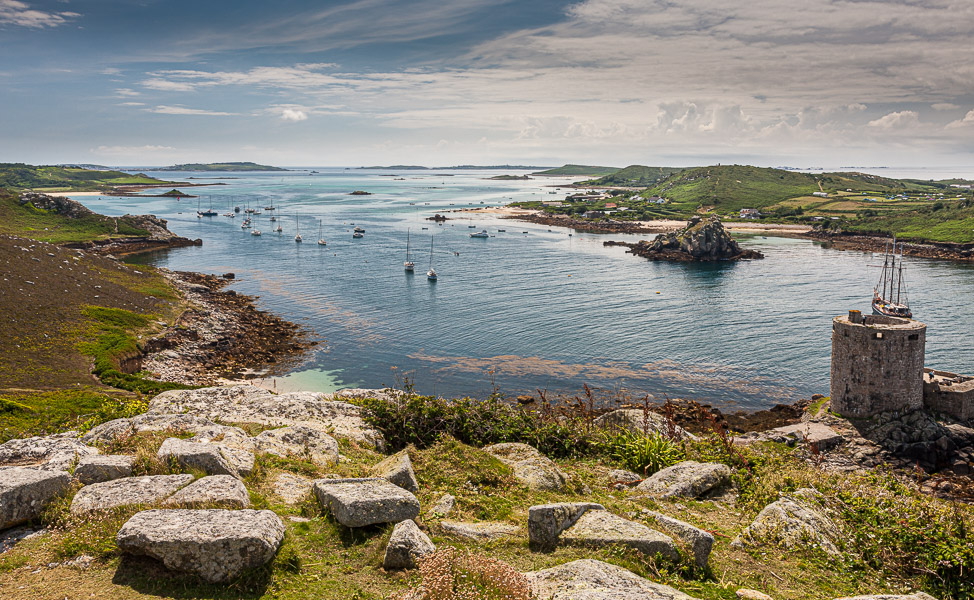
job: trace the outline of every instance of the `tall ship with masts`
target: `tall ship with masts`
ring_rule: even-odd
[[[874,290],[872,309],[874,314],[888,316],[906,318],[912,318],[912,313],[909,307],[906,285],[903,275],[903,243],[899,243],[899,256],[897,260],[897,244],[895,236],[891,244],[887,242],[880,278]]]

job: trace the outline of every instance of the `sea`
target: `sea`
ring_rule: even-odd
[[[421,171],[315,167],[284,172],[224,173],[198,172],[148,172],[163,179],[219,185],[183,189],[201,198],[77,196],[90,209],[109,215],[154,213],[178,235],[203,239],[203,245],[146,254],[127,260],[171,269],[235,275],[231,289],[259,297],[258,306],[300,324],[321,342],[302,364],[268,378],[278,390],[332,391],[350,387],[414,386],[420,392],[448,397],[535,394],[564,399],[583,397],[586,385],[598,399],[689,398],[729,410],[753,410],[829,392],[831,318],[853,309],[869,311],[872,289],[880,274],[881,254],[828,249],[816,241],[759,235],[737,236],[742,244],[767,256],[762,260],[709,264],[651,262],[602,243],[607,240],[635,241],[653,236],[581,233],[468,210],[501,206],[517,200],[558,200],[569,192],[562,177],[499,182],[490,177],[519,171],[467,170]],[[915,317],[927,324],[926,366],[974,375],[974,265],[906,257],[905,276]],[[241,228],[245,209],[272,206],[254,219],[261,237]],[[404,272],[407,240],[416,273]],[[218,216],[197,218],[197,207],[216,209]],[[450,219],[439,224],[427,219],[438,212]],[[431,264],[439,276],[435,283],[426,279]],[[364,238],[352,239],[353,227],[365,229]],[[236,206],[242,209],[235,219],[224,216]],[[488,238],[469,237],[484,229]]]

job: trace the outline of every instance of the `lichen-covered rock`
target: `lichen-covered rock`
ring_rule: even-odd
[[[57,496],[65,492],[70,486],[71,478],[67,473],[57,470],[51,471],[22,467],[7,467],[0,469],[0,530],[19,524],[39,516],[46,505]]]
[[[124,455],[88,455],[81,458],[74,472],[74,476],[84,485],[114,480],[131,476],[135,457]]]
[[[329,510],[339,523],[351,528],[383,523],[396,523],[419,516],[420,503],[412,493],[384,479],[378,478],[362,478],[360,479],[321,479],[315,481],[313,489],[320,505]]]
[[[395,569],[411,569],[416,567],[417,560],[435,551],[435,546],[427,535],[420,530],[413,520],[405,520],[396,524],[390,537],[385,553],[383,567],[388,570]]]
[[[671,560],[678,560],[679,552],[673,540],[668,536],[639,523],[633,522],[604,510],[587,511],[570,527],[561,533],[558,543],[567,545],[598,547],[614,545],[626,545],[652,557],[659,554]]]
[[[706,567],[715,540],[713,535],[689,524],[664,514],[644,509],[643,514],[652,519],[659,528],[687,546],[691,551],[697,567],[702,568]]]
[[[285,526],[272,511],[210,509],[206,510],[164,509],[144,511],[135,515],[122,526],[116,538],[119,549],[130,554],[149,556],[161,561],[167,568],[178,571],[192,573],[211,583],[228,581],[248,569],[266,564],[273,558],[283,539]]]
[[[830,555],[840,555],[841,534],[835,524],[807,501],[792,497],[785,497],[763,508],[755,519],[732,543],[737,546],[769,543],[783,546],[787,548],[798,547],[807,547],[818,548]]]
[[[701,463],[694,461],[683,461],[659,471],[636,486],[635,491],[643,493],[655,498],[670,498],[675,497],[700,498],[725,486],[730,483],[731,470],[727,465],[716,463]]]
[[[255,446],[259,451],[281,456],[287,456],[292,455],[306,457],[319,465],[331,465],[337,463],[339,459],[339,447],[337,441],[329,435],[318,429],[298,425],[289,427],[264,431],[254,438]]]
[[[418,493],[419,489],[418,483],[408,453],[404,450],[388,457],[373,467],[372,471],[375,476],[385,479],[413,493]]]
[[[248,491],[242,482],[230,475],[213,475],[198,479],[169,497],[164,503],[170,505],[199,506],[213,504],[220,504],[232,508],[246,508],[250,506],[250,499]]]
[[[563,564],[555,567],[538,571],[523,573],[531,583],[534,594],[538,600],[693,600],[693,598],[671,587],[649,581],[623,568],[593,559],[582,559]]]
[[[774,600],[772,597],[762,592],[745,588],[741,588],[736,591],[735,594],[738,600]]]
[[[529,542],[532,548],[547,550],[553,549],[557,544],[559,535],[566,529],[575,524],[580,517],[590,510],[605,510],[604,505],[593,503],[555,503],[529,507],[528,528]]]
[[[651,411],[644,411],[640,409],[619,409],[601,415],[594,421],[595,425],[601,428],[613,430],[624,430],[643,435],[653,435],[668,436],[672,433],[674,437],[689,439],[697,438],[675,423],[669,424],[664,416]]]
[[[70,511],[75,514],[79,514],[97,510],[104,510],[122,506],[159,503],[193,481],[193,476],[188,474],[167,475],[130,477],[106,482],[92,484],[81,488],[72,500]]]
[[[906,595],[887,594],[867,595],[838,598],[834,600],[937,600],[934,597],[922,592],[916,592]]]
[[[277,474],[272,482],[274,493],[288,504],[297,504],[309,498],[313,483],[311,480],[291,473],[283,472]]]
[[[460,537],[480,542],[485,542],[513,536],[519,532],[519,527],[505,523],[488,521],[478,522],[441,521],[439,526],[443,533],[456,537]]]
[[[109,443],[134,434],[146,432],[195,433],[219,426],[210,420],[187,414],[142,414],[134,417],[117,419],[104,423],[93,428],[81,438],[84,443]]]
[[[360,397],[385,394],[380,390],[346,390],[332,395],[309,392],[298,392],[278,394],[248,385],[203,388],[194,390],[171,390],[155,396],[150,403],[148,413],[153,414],[187,414],[225,422],[265,424],[283,427],[301,425],[320,430],[334,436],[343,437],[367,443],[381,450],[384,444],[381,434],[363,421],[359,407],[336,399],[343,397]]]
[[[549,459],[532,446],[521,443],[503,443],[485,447],[484,451],[492,455],[513,468],[515,477],[522,483],[533,490],[559,490],[568,482],[568,476],[564,473]]]
[[[22,466],[45,470],[68,471],[81,457],[99,454],[99,449],[86,445],[83,441],[79,440],[77,432],[68,432],[59,434],[10,440],[0,445],[0,467],[7,466]]]
[[[617,489],[625,489],[636,485],[643,480],[643,477],[636,473],[623,469],[610,470],[606,477],[612,485]]]
[[[240,476],[238,472],[227,460],[216,445],[194,442],[177,438],[167,438],[161,445],[156,455],[165,462],[174,461],[181,467],[185,469],[198,469],[210,475],[224,474],[236,477]]]
[[[456,498],[450,494],[443,494],[429,510],[428,515],[441,518],[449,516],[455,508],[456,504]]]

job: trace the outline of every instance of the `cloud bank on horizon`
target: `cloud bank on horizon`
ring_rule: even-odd
[[[0,0],[0,34],[3,161],[157,164],[203,160],[252,160],[288,165],[420,163],[498,163],[703,164],[715,162],[837,167],[847,165],[974,166],[974,62],[969,52],[974,6],[969,0],[708,0],[539,0],[529,3],[476,0],[381,0],[188,3],[183,0],[126,2]]]

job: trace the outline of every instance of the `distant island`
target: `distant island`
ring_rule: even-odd
[[[540,166],[516,165],[462,165],[435,167],[428,167],[417,165],[392,165],[390,166],[371,166],[359,167],[359,169],[366,170],[519,170],[542,169],[547,169],[550,167]],[[617,170],[613,169],[610,172]]]
[[[491,180],[510,181],[518,181],[531,180],[532,178],[527,175],[499,175],[488,178]]]
[[[132,174],[120,171],[99,169],[95,170],[71,166],[41,166],[22,163],[0,163],[0,187],[12,190],[31,190],[44,192],[95,191],[109,191],[121,186],[153,186],[168,185],[173,183],[150,177],[142,173]]]
[[[554,168],[532,173],[532,175],[543,176],[579,176],[598,177],[612,174],[617,172],[621,169],[615,167],[595,166],[571,164],[567,164],[561,167]]]
[[[249,162],[227,162],[223,163],[192,163],[175,165],[163,168],[153,169],[156,171],[198,171],[221,172],[273,171],[288,171],[288,169]]]

